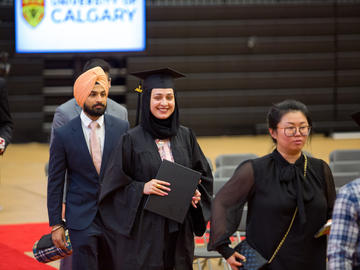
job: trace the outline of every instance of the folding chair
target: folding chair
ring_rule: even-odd
[[[338,161],[330,162],[329,164],[330,170],[331,168],[332,173],[345,172],[356,172],[360,173],[360,160],[351,161],[349,160],[345,160],[343,161]]]
[[[230,178],[233,174],[237,166],[223,166],[221,167],[217,167],[214,173],[214,178]]]
[[[197,264],[198,268],[198,270],[202,270],[204,266],[208,266],[208,270],[212,270],[212,265],[210,259],[219,259],[218,265],[219,263],[219,265],[223,264],[224,270],[231,270],[226,261],[222,256],[221,254],[216,251],[208,251],[207,249],[208,237],[208,233],[210,232],[206,232],[202,237],[195,237],[195,242],[194,259],[193,264]],[[197,242],[196,244],[197,240],[201,240],[204,242],[200,244],[198,243]]]
[[[242,154],[223,154],[216,157],[215,162],[216,168],[218,168],[224,166],[237,166],[244,161],[249,159],[253,159],[259,157],[255,154],[249,153],[246,153]]]
[[[337,188],[337,189],[350,182],[360,177],[360,173],[358,172],[335,172],[333,173],[335,188]]]
[[[360,149],[342,149],[340,150],[335,150],[331,152],[330,153],[329,158],[330,162],[345,161],[353,161],[357,160],[360,161]]]

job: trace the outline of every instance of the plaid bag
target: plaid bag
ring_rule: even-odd
[[[268,262],[262,255],[249,245],[247,241],[243,239],[235,248],[235,250],[239,253],[246,257],[246,261],[242,261],[240,262],[244,265],[238,269],[245,270],[257,270],[264,266]]]
[[[65,230],[66,245],[67,249],[68,250],[63,250],[59,248],[55,247],[52,241],[51,234],[47,234],[42,236],[39,240],[34,243],[33,248],[33,253],[36,260],[42,263],[48,263],[48,262],[57,260],[69,255],[72,254],[72,248],[68,232],[68,230]]]

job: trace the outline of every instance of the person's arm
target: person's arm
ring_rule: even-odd
[[[212,205],[211,227],[210,232],[210,239],[208,247],[209,250],[217,250],[227,261],[231,265],[232,269],[235,269],[241,265],[236,259],[237,258],[242,259],[242,255],[236,252],[228,245],[231,243],[229,238],[237,229],[240,223],[242,215],[242,210],[246,201],[251,197],[253,190],[255,181],[254,178],[253,166],[251,161],[244,162],[235,171],[233,175],[230,179],[220,190],[216,195]]]
[[[4,152],[6,148],[11,141],[13,129],[13,123],[12,118],[9,111],[8,98],[8,94],[5,88],[5,83],[1,78],[0,80],[0,111],[0,138],[4,140],[4,145],[0,149],[0,154],[1,156]]]
[[[132,177],[135,173],[134,172],[134,163],[132,153],[133,155],[133,143],[129,135],[125,134],[122,139],[122,163],[120,167],[122,167],[124,172],[131,180],[130,185],[136,186],[136,190],[142,190],[142,194],[147,195],[153,194],[160,196],[166,196],[170,190],[169,184],[168,182],[156,179],[146,179],[145,178],[146,182],[142,181],[135,181],[138,179],[132,179]]]
[[[332,220],[332,224],[328,244],[328,262],[329,270],[353,270],[353,260],[356,249],[359,244],[358,242],[359,232],[358,220],[359,209],[357,209],[359,205],[359,198],[352,191],[352,184],[346,186],[339,191],[338,196],[335,203]]]
[[[65,226],[62,224],[57,224],[53,226],[52,227],[51,232],[52,240],[54,244],[57,248],[62,248],[60,249],[66,250],[67,249],[66,244],[65,230]]]
[[[127,109],[123,106],[122,105],[123,111],[123,115],[122,119],[126,121],[128,121],[128,113]]]
[[[52,228],[52,238],[55,246],[60,248],[65,249],[65,238],[64,229],[62,226],[62,205],[64,185],[64,178],[66,170],[66,160],[65,149],[62,140],[55,129],[53,141],[50,148],[49,174],[48,178],[47,201],[49,220],[49,224]]]
[[[69,117],[62,107],[64,105],[61,105],[57,107],[55,111],[51,128],[50,141],[50,148],[53,142],[54,132],[55,129],[63,126],[70,121]],[[65,207],[66,197],[66,189],[67,183],[65,183],[64,186],[63,206],[62,209],[62,216],[64,219],[65,215],[65,211],[66,205]],[[67,178],[65,176],[65,182]],[[48,169],[46,172],[47,172],[48,175]],[[44,169],[48,168],[48,166]]]
[[[59,107],[57,107],[57,108],[55,111],[51,128],[50,141],[50,146],[51,146],[53,139],[54,135],[54,131],[55,129],[60,127],[64,125],[69,121],[68,117],[67,117],[65,112]]]

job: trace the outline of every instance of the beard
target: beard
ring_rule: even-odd
[[[84,112],[91,116],[98,117],[103,115],[106,109],[106,105],[100,103],[96,104],[91,107],[88,107],[84,102],[84,109],[83,107]],[[99,108],[97,108],[95,107],[99,105],[103,106]]]

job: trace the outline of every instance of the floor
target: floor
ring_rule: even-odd
[[[46,190],[47,180],[45,175],[44,166],[49,157],[48,144],[30,143],[28,144],[14,144],[9,146],[5,154],[0,157],[0,206],[3,208],[0,211],[0,224],[16,224],[38,222],[47,222],[46,197]],[[267,136],[223,136],[221,137],[199,137],[198,141],[203,150],[204,154],[214,162],[217,155],[224,153],[253,153],[260,156],[268,153],[272,151],[273,147],[271,139]],[[314,135],[305,149],[314,156],[323,159],[328,162],[329,153],[335,149],[349,149],[356,148],[360,149],[360,139],[334,139],[320,135]],[[212,262],[213,270],[224,269],[216,262]]]

